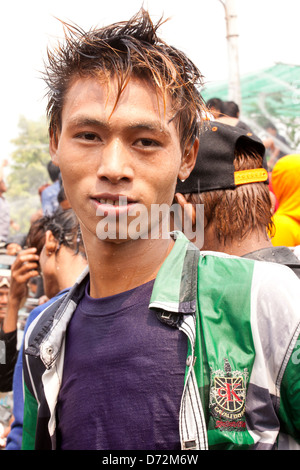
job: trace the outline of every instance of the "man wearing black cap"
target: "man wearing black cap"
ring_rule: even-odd
[[[178,181],[176,200],[183,206],[191,203],[190,213],[196,215],[195,204],[204,204],[204,243],[195,241],[198,247],[203,250],[221,251],[233,255],[241,256],[253,259],[274,262],[286,265],[293,269],[300,278],[300,262],[288,247],[274,247],[271,242],[271,237],[274,230],[272,218],[271,203],[268,186],[268,176],[265,158],[265,148],[259,138],[252,133],[239,128],[217,122],[210,122],[205,125],[200,140],[200,146],[196,164],[189,178],[185,182]]]

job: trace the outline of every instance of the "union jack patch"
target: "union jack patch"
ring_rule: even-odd
[[[210,397],[210,406],[209,404],[211,415],[217,420],[217,427],[224,429],[236,430],[237,427],[240,431],[244,426],[240,423],[244,420],[246,391],[246,385],[248,377],[248,370],[244,368],[243,372],[235,370],[233,372],[227,359],[224,359],[224,370],[219,369],[211,372]],[[236,420],[236,425],[232,422]]]

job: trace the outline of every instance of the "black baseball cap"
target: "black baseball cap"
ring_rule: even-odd
[[[257,182],[268,182],[268,177],[267,166],[265,156],[265,148],[261,140],[253,133],[238,127],[225,124],[215,121],[205,121],[199,140],[199,149],[195,166],[190,175],[184,182],[178,180],[176,188],[176,192],[184,194],[189,193],[198,193],[222,189],[233,189],[242,184]],[[250,147],[255,150],[262,159],[262,167],[250,170],[235,171],[233,163],[235,156],[235,150],[237,142],[241,142],[245,148]]]

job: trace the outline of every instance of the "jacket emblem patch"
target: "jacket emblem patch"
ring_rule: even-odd
[[[248,369],[244,369],[243,371],[233,370],[232,369],[227,359],[224,359],[224,370],[211,371],[210,396],[210,412],[215,421],[215,427],[225,430],[239,431],[245,429],[245,422],[244,415],[245,411],[246,385],[248,378]]]

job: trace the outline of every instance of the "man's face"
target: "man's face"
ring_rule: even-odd
[[[57,140],[51,139],[50,150],[54,162],[59,165],[61,171],[66,194],[81,223],[83,234],[95,236],[97,232],[97,223],[107,215],[118,220],[138,207],[145,207],[149,213],[152,204],[172,204],[177,177],[186,178],[194,165],[194,151],[187,157],[182,155],[178,132],[173,121],[170,121],[172,115],[169,102],[165,110],[154,89],[148,82],[131,78],[115,107],[117,89],[115,80],[111,80],[109,92],[106,83],[95,78],[75,80],[66,95],[62,115],[62,127]],[[121,200],[126,205],[122,206],[115,202]],[[193,160],[190,168],[188,162]]]

